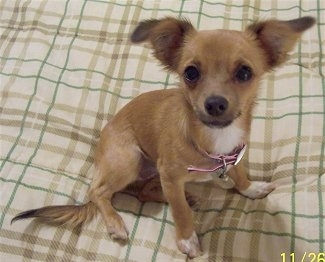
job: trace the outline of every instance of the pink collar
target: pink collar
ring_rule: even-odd
[[[199,172],[207,172],[214,173],[220,178],[224,178],[225,176],[226,171],[228,171],[231,167],[236,165],[239,163],[243,156],[246,150],[247,145],[243,144],[238,146],[234,149],[232,153],[228,154],[229,155],[219,154],[215,155],[206,153],[208,157],[217,161],[217,165],[216,165],[212,168],[209,169],[190,166],[186,169],[190,172],[194,171]]]

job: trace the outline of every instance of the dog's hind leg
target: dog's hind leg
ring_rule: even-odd
[[[115,210],[111,202],[114,193],[122,190],[129,184],[133,182],[137,178],[141,164],[141,153],[134,141],[130,141],[130,137],[127,141],[118,137],[118,140],[106,137],[103,141],[100,141],[95,160],[95,172],[93,180],[89,190],[89,199],[97,206],[101,213],[108,231],[112,239],[128,240],[128,231],[120,215]],[[105,134],[111,138],[111,134]]]
[[[112,239],[127,240],[128,236],[128,231],[120,215],[117,213],[112,205],[111,201],[114,194],[115,193],[125,188],[129,183],[133,182],[136,178],[136,172],[138,171],[136,167],[131,168],[130,165],[124,167],[119,164],[119,168],[116,167],[116,163],[100,163],[96,168],[94,179],[89,191],[89,197],[92,202],[97,206],[101,213],[108,231]],[[135,173],[135,175],[130,175],[130,173]]]

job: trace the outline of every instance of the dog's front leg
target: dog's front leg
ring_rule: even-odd
[[[191,209],[186,199],[185,188],[184,182],[179,178],[175,179],[168,177],[162,172],[160,172],[161,176],[161,182],[163,190],[165,197],[171,208],[173,217],[175,224],[177,245],[180,251],[186,254],[191,258],[199,256],[201,252],[199,241],[196,233],[194,229],[193,214]]]
[[[261,181],[250,181],[247,176],[247,172],[242,160],[238,164],[228,171],[228,175],[234,180],[235,184],[235,188],[243,195],[249,198],[254,199],[263,198],[275,189],[275,185],[273,183]]]

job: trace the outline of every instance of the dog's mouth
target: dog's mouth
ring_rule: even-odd
[[[220,118],[210,117],[204,114],[200,114],[199,112],[198,116],[199,120],[205,125],[212,128],[224,128],[232,124],[234,120],[241,116],[241,112],[238,112],[232,116]]]
[[[200,119],[202,123],[210,127],[217,128],[223,128],[228,126],[232,124],[233,120],[222,121],[216,120],[210,120]]]

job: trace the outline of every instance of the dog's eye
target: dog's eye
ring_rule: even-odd
[[[200,72],[198,70],[195,66],[189,66],[185,69],[184,74],[184,78],[188,81],[192,83],[197,81],[198,80],[200,76]]]
[[[235,76],[237,80],[241,82],[245,82],[251,79],[253,74],[252,75],[252,70],[249,66],[243,65],[241,65],[238,69]]]

